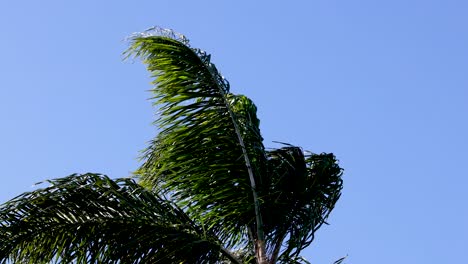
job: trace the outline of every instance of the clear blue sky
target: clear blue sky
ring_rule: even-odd
[[[314,152],[334,152],[345,169],[343,195],[329,221],[331,225],[320,230],[313,245],[305,251],[305,256],[315,264],[328,264],[344,255],[350,255],[346,263],[360,264],[429,263],[465,263],[468,246],[467,166],[468,132],[468,2],[448,0],[337,1],[333,0],[297,1],[87,1],[18,1],[0,2],[0,74],[0,160],[1,168],[0,203],[22,192],[33,190],[32,184],[45,179],[65,176],[75,172],[99,172],[115,177],[124,177],[138,167],[137,154],[156,133],[151,124],[155,114],[147,100],[150,78],[141,63],[121,62],[121,54],[126,48],[125,37],[154,25],[172,28],[186,35],[194,46],[208,51],[222,73],[230,80],[233,92],[245,94],[256,101],[266,146],[275,146],[271,141],[291,142]]]

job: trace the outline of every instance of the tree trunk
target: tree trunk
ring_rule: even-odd
[[[256,259],[257,264],[268,264],[268,259],[266,254],[265,241],[261,240],[257,240],[256,243]]]

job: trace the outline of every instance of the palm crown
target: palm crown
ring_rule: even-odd
[[[299,253],[312,242],[315,232],[325,221],[340,196],[342,186],[341,171],[333,154],[321,154],[305,153],[301,148],[287,144],[277,149],[268,149],[264,147],[254,103],[245,96],[232,94],[228,82],[220,74],[205,52],[191,47],[186,38],[169,30],[154,28],[149,31],[133,35],[126,56],[142,58],[154,78],[153,99],[160,112],[159,117],[155,122],[160,131],[144,152],[142,165],[135,173],[137,181],[131,178],[111,179],[104,175],[90,173],[51,180],[48,187],[21,195],[0,206],[0,262],[43,263],[52,262],[103,263],[305,263]]]

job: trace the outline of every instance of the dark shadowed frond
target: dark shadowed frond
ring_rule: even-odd
[[[342,187],[341,170],[333,154],[304,154],[301,148],[290,146],[268,151],[268,157],[269,173],[262,186],[263,212],[265,229],[269,250],[273,256],[286,263],[292,259],[298,259],[300,251],[309,245],[313,240],[315,231],[323,224],[340,196]]]
[[[20,195],[0,207],[0,263],[48,263],[52,262],[77,263],[214,263],[230,257],[229,253],[219,245],[218,239],[205,232],[195,223],[190,220],[180,209],[139,185],[130,179],[122,179],[112,180],[103,175],[93,174],[83,174],[48,181],[52,186]]]
[[[160,118],[155,122],[161,131],[144,153],[144,164],[137,172],[143,185],[163,192],[185,210],[189,216],[201,222],[230,246],[245,242],[247,237],[246,224],[254,225],[258,200],[255,196],[255,184],[260,178],[259,174],[266,171],[266,159],[259,128],[259,121],[256,116],[256,107],[246,96],[230,94],[228,83],[219,73],[207,54],[202,51],[190,47],[187,42],[174,39],[166,34],[156,36],[145,34],[134,36],[128,54],[143,58],[155,80],[153,91],[155,103],[159,108]]]
[[[333,264],[341,264],[345,261],[343,260],[346,260],[347,256],[346,256],[344,257],[343,257],[335,261]]]

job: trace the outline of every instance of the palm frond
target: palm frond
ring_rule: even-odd
[[[144,164],[137,172],[143,185],[157,189],[175,201],[193,218],[201,222],[230,246],[237,245],[246,240],[246,225],[256,226],[255,236],[262,237],[259,200],[256,196],[256,183],[261,179],[260,174],[266,170],[266,159],[255,106],[246,96],[230,94],[229,84],[220,74],[205,52],[190,47],[187,40],[174,39],[170,34],[155,35],[143,34],[132,37],[132,44],[127,54],[142,58],[155,79],[153,91],[155,103],[159,108],[160,118],[155,122],[161,131],[144,153]]]
[[[49,181],[51,186],[21,195],[0,206],[0,263],[48,263],[52,262],[79,263],[215,263],[224,259],[230,259],[235,263],[226,250],[220,246],[218,239],[205,232],[179,209],[128,178],[112,180],[106,176],[97,174],[85,174],[66,177]]]
[[[143,165],[135,172],[140,182],[127,178],[113,180],[104,175],[88,173],[47,181],[51,186],[23,194],[0,206],[0,263],[223,263],[310,263],[298,254],[313,241],[315,233],[325,222],[340,196],[342,187],[342,170],[333,154],[306,154],[298,147],[290,145],[269,151],[265,150],[254,103],[245,96],[231,94],[228,81],[219,73],[208,54],[191,46],[185,37],[170,30],[154,28],[149,31],[133,35],[126,55],[142,58],[154,80],[153,101],[159,112],[159,116],[155,123],[159,129],[158,134],[143,153]],[[343,257],[334,263],[343,263]]]
[[[264,181],[262,192],[264,222],[267,241],[269,241],[268,248],[272,256],[282,259],[295,259],[299,257],[299,253],[312,242],[315,232],[325,221],[340,196],[342,187],[342,169],[338,166],[337,161],[333,154],[310,154],[304,155],[302,149],[290,145],[279,149],[268,151],[269,175]]]

